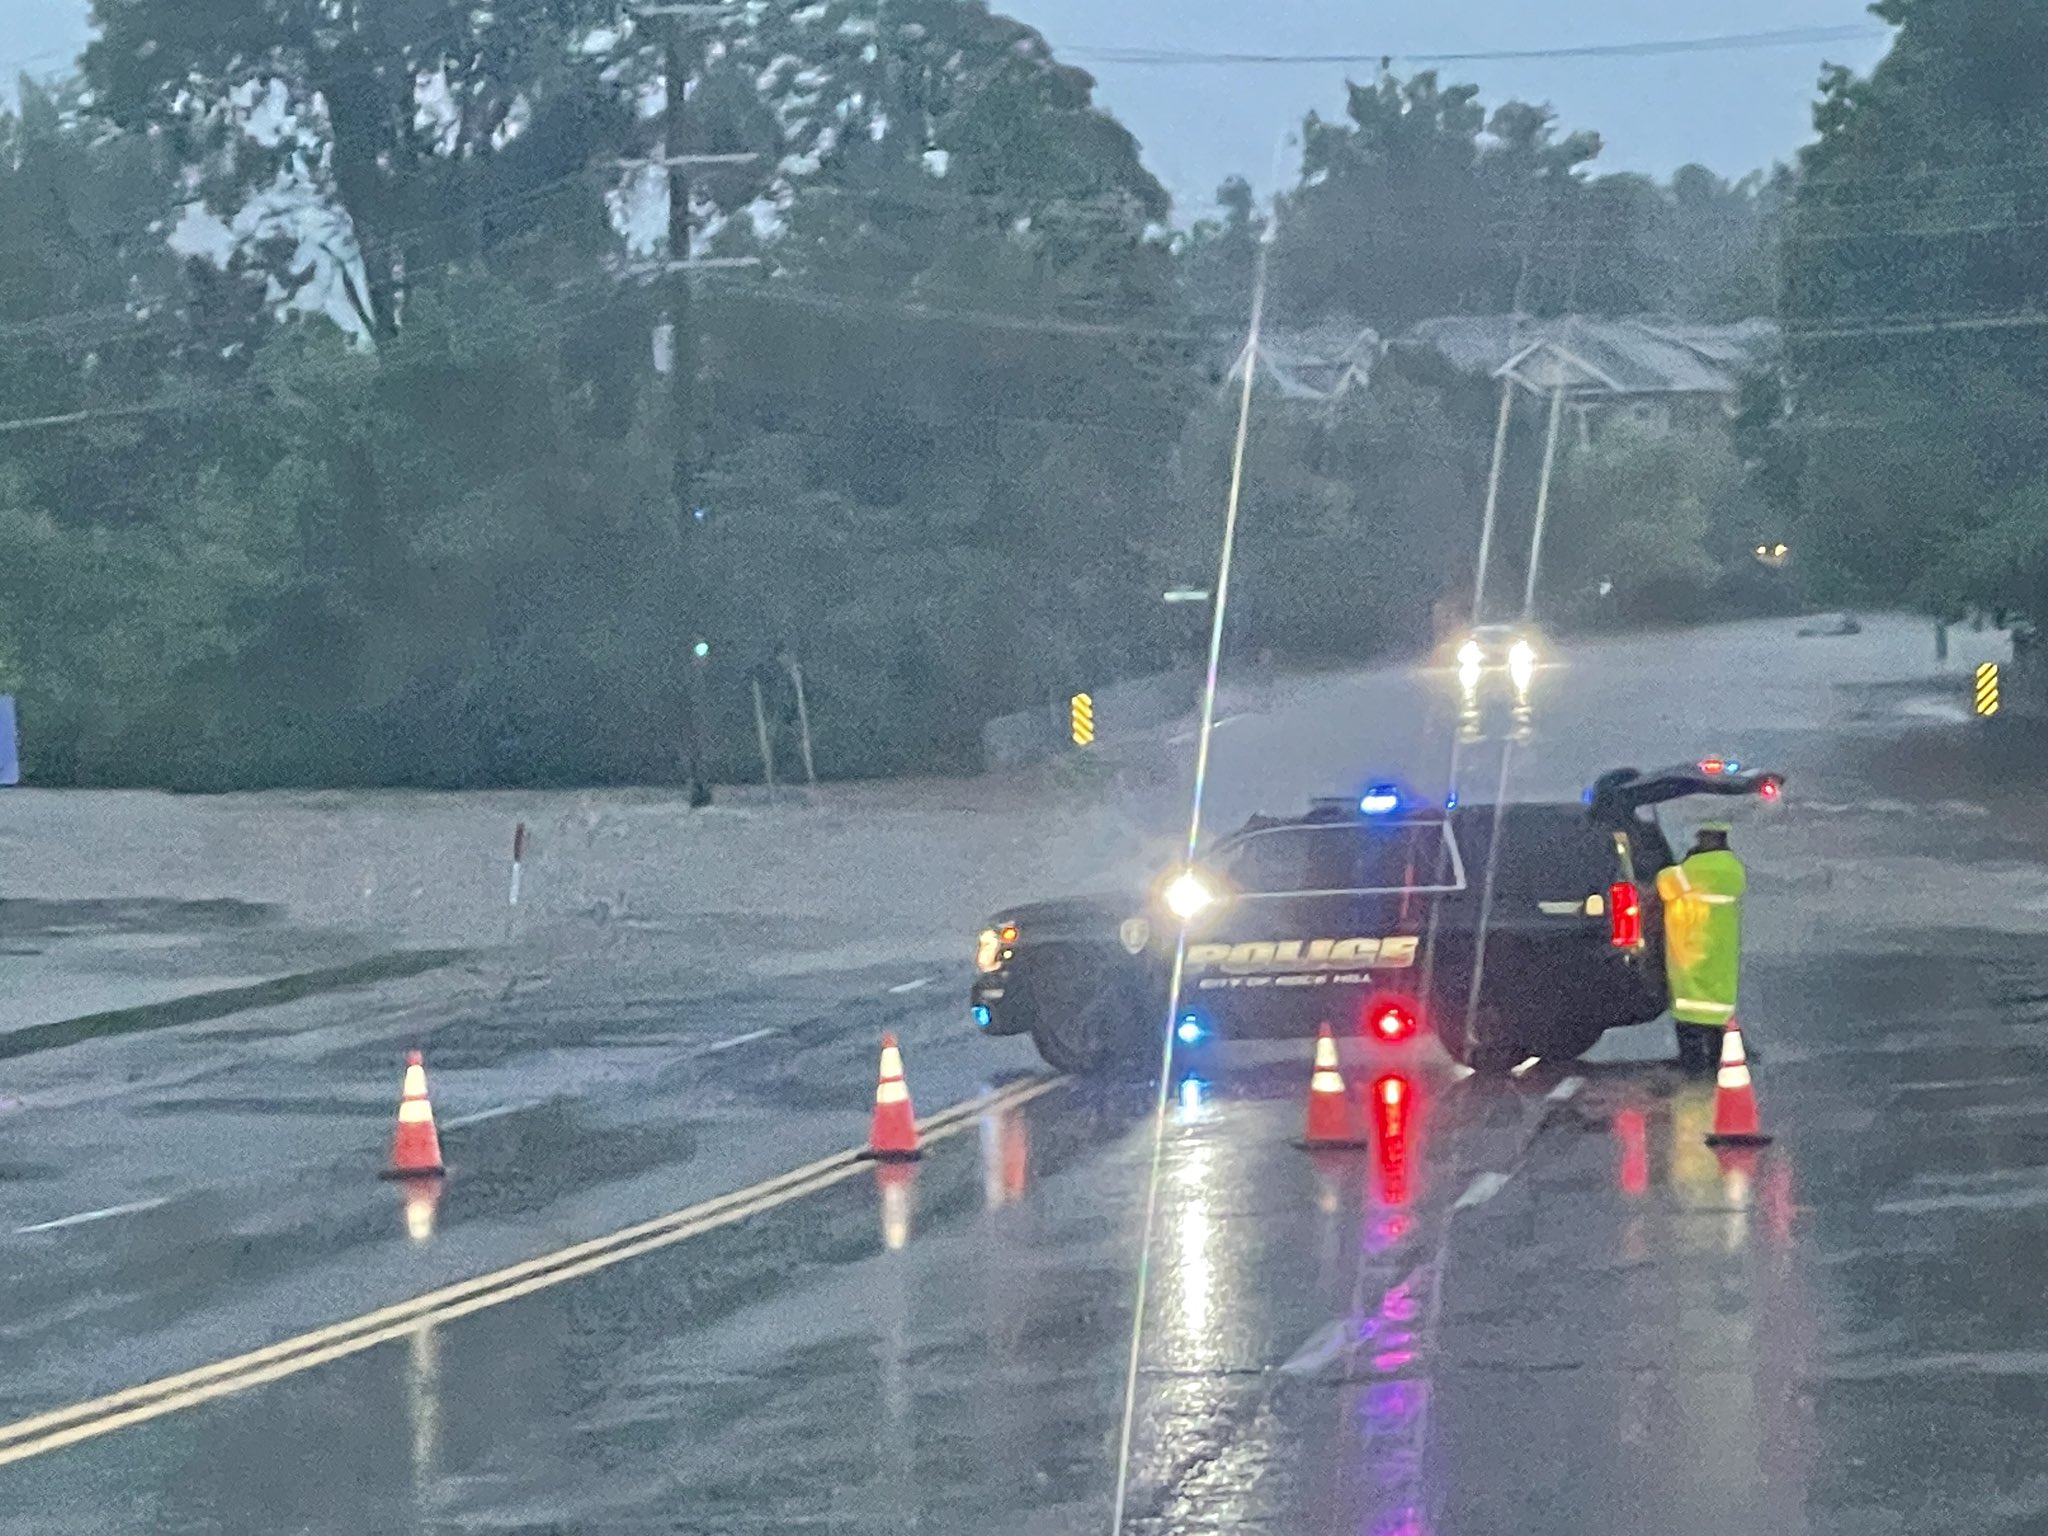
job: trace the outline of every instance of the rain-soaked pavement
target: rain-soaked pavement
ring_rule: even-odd
[[[1063,1082],[1030,1099],[1028,1045],[977,1040],[959,1019],[960,968],[889,961],[741,980],[667,967],[639,949],[509,972],[446,955],[440,968],[27,1051],[9,1062],[0,1146],[0,1413],[11,1421],[253,1349],[780,1175],[859,1141],[879,1033],[900,1034],[921,1111],[997,1092],[909,1173],[846,1168],[659,1249],[444,1319],[437,1312],[370,1347],[128,1424],[88,1413],[74,1444],[0,1425],[0,1532],[1100,1532],[1107,1530],[1152,1142],[1145,1090]],[[1379,1134],[1361,1153],[1301,1153],[1302,1053],[1283,1047],[1194,1051],[1172,1083],[1147,1288],[1127,1530],[1163,1533],[2027,1532],[2048,1529],[2048,1479],[2035,1452],[2048,1382],[2048,1329],[2034,1272],[2048,1233],[2048,839],[2012,738],[1986,736],[1876,649],[1905,635],[1793,644],[1786,624],[1588,649],[1550,680],[1529,742],[1476,747],[1458,770],[1527,793],[1567,793],[1601,767],[1731,751],[1794,775],[1786,808],[1740,821],[1753,876],[1746,1009],[1771,1147],[1724,1157],[1705,1148],[1712,1087],[1676,1077],[1658,1026],[1611,1038],[1590,1058],[1499,1083],[1455,1077],[1432,1045],[1349,1061]],[[1438,702],[1434,682],[1398,674],[1303,683],[1217,735],[1219,819],[1399,769],[1425,783],[1447,760],[1415,746]],[[396,1042],[425,1034],[452,1175],[439,1193],[370,1179],[390,1123]]]

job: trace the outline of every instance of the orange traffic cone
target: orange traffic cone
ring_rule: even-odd
[[[445,1171],[427,1090],[422,1055],[416,1050],[408,1054],[390,1165],[383,1176],[389,1178],[441,1176]]]
[[[1717,1085],[1715,1124],[1706,1141],[1709,1146],[1759,1146],[1771,1143],[1772,1137],[1762,1133],[1750,1075],[1738,1025],[1732,1018],[1725,1028]]]
[[[913,1106],[904,1078],[900,1053],[894,1035],[885,1033],[882,1046],[879,1077],[871,1126],[869,1156],[881,1161],[906,1161],[921,1156]]]
[[[1305,1135],[1298,1144],[1307,1148],[1353,1148],[1370,1146],[1371,1139],[1359,1122],[1340,1070],[1336,1043],[1327,1023],[1319,1031],[1309,1092]]]

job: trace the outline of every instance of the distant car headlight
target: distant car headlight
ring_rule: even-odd
[[[1508,657],[1508,665],[1512,681],[1518,690],[1527,691],[1532,681],[1536,663],[1536,654],[1532,645],[1526,640],[1516,640],[1510,649]]]
[[[1183,872],[1167,885],[1163,893],[1163,899],[1169,911],[1177,918],[1184,922],[1191,920],[1215,902],[1217,895],[1214,889],[1195,871],[1191,869]]]
[[[1456,658],[1461,670],[1467,669],[1476,670],[1483,664],[1484,656],[1482,647],[1476,639],[1469,639],[1459,648]]]

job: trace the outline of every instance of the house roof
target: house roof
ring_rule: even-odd
[[[1661,395],[1732,395],[1739,389],[1741,374],[1765,361],[1775,348],[1779,331],[1771,321],[1753,320],[1725,326],[1702,325],[1653,317],[1602,319],[1575,316],[1540,320],[1508,315],[1446,317],[1419,322],[1391,344],[1392,348],[1429,353],[1459,373],[1512,377],[1532,389],[1547,390],[1561,383],[1574,394],[1617,399]]]
[[[1284,399],[1321,402],[1334,400],[1353,388],[1367,388],[1383,348],[1378,332],[1350,323],[1338,322],[1300,330],[1267,333],[1261,340],[1258,357],[1261,386],[1271,385]],[[1227,374],[1228,380],[1242,382],[1245,352],[1238,351]]]

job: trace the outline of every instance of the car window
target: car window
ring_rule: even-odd
[[[1269,894],[1309,891],[1388,891],[1455,886],[1459,865],[1439,822],[1392,825],[1354,824],[1276,828],[1250,834],[1224,858],[1225,872],[1242,893]]]
[[[1453,814],[1471,888],[1481,889],[1491,866],[1495,898],[1547,900],[1590,895],[1622,877],[1622,866],[1611,835],[1574,808],[1542,805],[1507,806],[1499,818],[1498,857],[1494,857],[1496,813],[1493,806],[1472,806]]]

